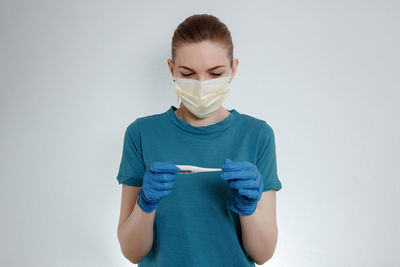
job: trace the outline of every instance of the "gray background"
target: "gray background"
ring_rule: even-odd
[[[238,72],[232,83],[232,90],[224,106],[265,120],[275,129],[278,171],[283,187],[277,194],[278,244],[273,258],[264,265],[278,267],[399,266],[399,168],[399,59],[399,7],[399,1],[247,1],[234,3],[226,1],[8,1],[0,0],[0,51],[1,177],[0,266],[133,266],[121,254],[116,232],[119,215],[121,187],[116,179],[122,151],[123,134],[128,124],[138,117],[163,112],[176,103],[176,95],[172,89],[172,78],[167,67],[173,31],[182,20],[195,13],[210,13],[220,18],[231,30],[235,48],[233,55],[239,59]]]

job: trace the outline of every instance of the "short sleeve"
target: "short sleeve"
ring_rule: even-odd
[[[257,153],[256,165],[259,171],[263,178],[264,187],[263,192],[274,189],[274,190],[279,191],[282,187],[282,186],[277,174],[277,167],[276,156],[275,139],[273,129],[264,121],[263,125],[260,132],[258,140]]]
[[[132,186],[142,186],[144,171],[145,173],[145,166],[143,158],[142,151],[140,132],[138,126],[138,119],[137,119],[129,125],[125,131],[124,138],[122,156],[117,177],[119,184],[124,184]]]

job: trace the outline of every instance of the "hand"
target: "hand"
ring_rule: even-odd
[[[143,211],[150,213],[157,208],[160,200],[164,197],[172,193],[172,191],[176,177],[176,173],[180,171],[180,169],[170,162],[168,161],[166,162],[154,162],[147,166],[146,170],[143,177],[143,182],[141,190],[139,191],[138,204]]]
[[[234,162],[228,158],[224,160],[223,168],[223,173],[220,175],[222,179],[227,180],[231,189],[231,200],[230,209],[234,212],[244,216],[251,215],[256,209],[257,203],[261,197],[264,185],[262,176],[255,165],[247,161],[240,161]]]

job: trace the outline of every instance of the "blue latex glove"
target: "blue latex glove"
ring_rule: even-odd
[[[234,212],[244,216],[252,215],[256,209],[257,203],[261,197],[263,190],[263,179],[257,167],[253,164],[247,161],[240,161],[234,162],[228,158],[224,161],[222,174],[220,175],[222,179],[227,180],[231,190],[231,200],[230,209]]]
[[[173,188],[176,177],[176,173],[180,171],[180,168],[168,161],[166,162],[153,162],[149,165],[147,167],[143,177],[143,182],[141,190],[140,190],[137,202],[140,208],[147,213],[150,213],[157,208],[160,200],[164,197],[172,193]]]

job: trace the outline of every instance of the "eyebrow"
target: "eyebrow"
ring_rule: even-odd
[[[220,65],[213,67],[207,70],[213,70],[221,67],[225,67],[225,65]],[[178,66],[178,68],[184,68],[194,72],[195,71],[189,68],[190,67],[182,66]]]

